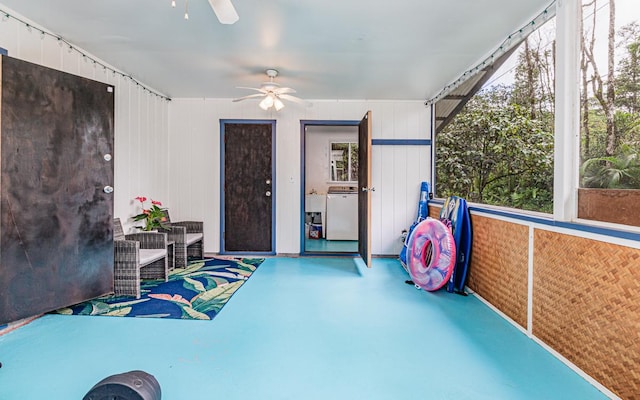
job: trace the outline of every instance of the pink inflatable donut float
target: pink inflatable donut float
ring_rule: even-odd
[[[450,279],[456,260],[456,252],[454,238],[449,228],[440,220],[432,218],[427,218],[419,223],[412,232],[409,238],[407,246],[407,267],[410,275],[415,284],[426,291],[435,291],[444,286]]]

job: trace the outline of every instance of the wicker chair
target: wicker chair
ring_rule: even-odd
[[[204,247],[203,222],[199,221],[187,221],[171,222],[168,210],[164,210],[167,218],[167,224],[171,229],[164,230],[160,229],[159,231],[168,233],[168,240],[175,242],[175,268],[185,268],[188,263],[188,258],[204,259]]]
[[[119,218],[114,218],[114,291],[116,295],[134,296],[140,299],[140,279],[161,279],[168,280],[168,262],[169,254],[167,250],[167,233],[145,232],[125,235]]]

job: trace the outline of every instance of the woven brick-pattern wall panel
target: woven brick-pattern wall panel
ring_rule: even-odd
[[[536,229],[534,235],[534,284],[533,307],[533,334],[542,340],[602,384],[624,399],[640,399],[640,250],[578,237]]]
[[[525,328],[527,323],[528,271],[528,227],[521,225],[475,215],[472,215],[473,240],[469,276],[467,284],[470,288],[520,325]]]
[[[439,219],[440,212],[442,208],[442,206],[429,205],[428,210],[428,216],[433,217],[431,218]]]

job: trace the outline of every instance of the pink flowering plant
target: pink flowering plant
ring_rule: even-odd
[[[133,221],[144,221],[144,226],[138,226],[136,227],[145,231],[149,231],[161,228],[164,229],[169,229],[169,225],[167,223],[167,219],[165,211],[165,208],[161,208],[162,204],[160,201],[152,200],[142,196],[135,197],[135,200],[139,201],[142,209],[141,213],[133,217]],[[148,199],[151,205],[148,207],[144,206]]]

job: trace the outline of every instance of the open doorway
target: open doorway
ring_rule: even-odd
[[[359,160],[358,125],[360,121],[301,121],[302,163],[302,181],[301,254],[358,254],[358,182]]]

